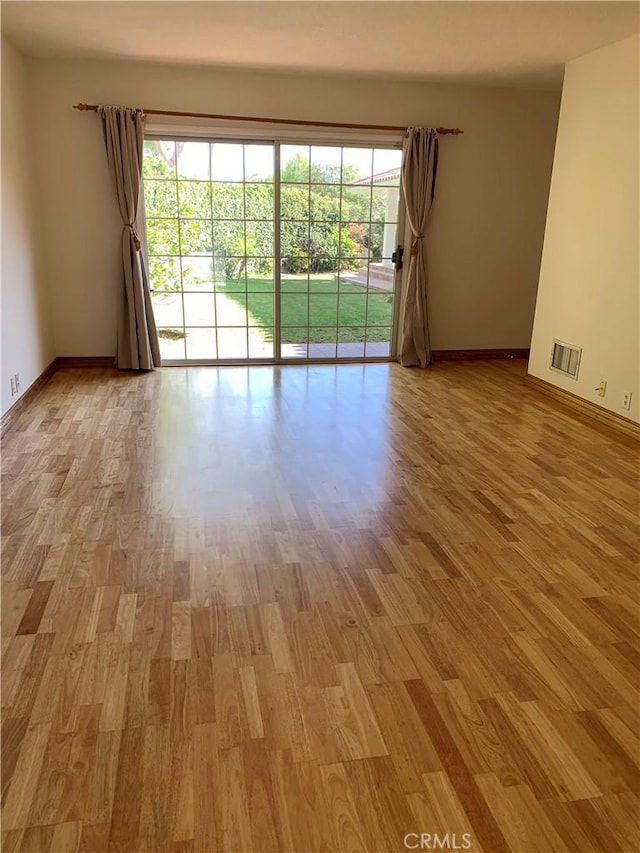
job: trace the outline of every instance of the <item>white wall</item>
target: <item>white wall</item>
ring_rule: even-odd
[[[639,106],[640,38],[636,36],[573,60],[566,68],[529,367],[529,373],[633,420],[640,421],[640,356],[639,179],[640,125]],[[553,338],[583,347],[582,360],[577,382],[548,369]],[[631,413],[621,409],[622,393],[628,389],[633,392]],[[602,378],[607,381],[606,397],[600,399],[594,391]]]
[[[437,199],[428,239],[430,248],[432,345],[437,349],[527,347],[530,341],[559,102],[555,94],[507,90],[303,76],[96,61],[36,60],[33,65],[39,170],[46,220],[46,255],[50,278],[57,355],[106,355],[114,352],[119,261],[120,225],[105,160],[99,120],[95,114],[73,111],[74,103],[115,103],[152,108],[385,124],[437,124],[464,128],[464,136],[442,138]]]
[[[1,409],[3,415],[51,362],[54,356],[50,309],[45,279],[36,182],[33,166],[34,121],[29,106],[28,72],[25,57],[4,39],[2,43],[1,170],[2,257],[1,266]],[[20,378],[20,390],[16,396],[11,396],[10,377],[17,373]]]

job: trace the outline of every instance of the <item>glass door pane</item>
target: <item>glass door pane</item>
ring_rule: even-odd
[[[392,336],[395,271],[391,257],[396,245],[399,199],[401,151],[393,149],[314,145],[282,145],[280,151],[280,202],[281,358],[286,359],[304,359],[389,357]]]
[[[334,359],[389,357],[392,338],[395,272],[391,257],[397,242],[401,152],[396,149],[351,146],[164,140],[146,140],[143,163],[147,245],[153,304],[163,361],[223,361]],[[280,171],[275,175],[276,153],[279,157]]]
[[[143,164],[147,243],[152,297],[163,361],[229,361],[274,358],[274,145],[180,140],[145,140]]]

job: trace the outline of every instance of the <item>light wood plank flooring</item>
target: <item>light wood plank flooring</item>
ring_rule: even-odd
[[[606,853],[638,851],[637,452],[627,443],[580,423],[525,386],[522,362],[438,364],[425,372],[384,364],[310,367],[167,369],[140,376],[106,370],[63,369],[25,411],[3,442],[2,851],[197,853],[248,851],[403,851],[418,843],[420,833],[486,853]]]

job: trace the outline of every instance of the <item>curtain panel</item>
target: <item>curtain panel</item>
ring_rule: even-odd
[[[142,165],[145,115],[141,110],[102,105],[98,111],[101,118],[108,163],[114,180],[118,204],[123,224],[122,239],[123,285],[120,302],[117,343],[117,366],[122,369],[150,370],[161,364],[158,337],[152,307],[147,266],[136,228],[140,203],[142,179]]]
[[[403,285],[400,310],[398,360],[404,366],[416,366],[425,367],[431,360],[427,304],[427,264],[425,234],[434,200],[438,158],[438,137],[434,128],[409,127],[404,140],[401,176],[401,184],[412,241],[409,265]]]

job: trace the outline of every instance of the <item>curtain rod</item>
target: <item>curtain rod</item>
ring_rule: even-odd
[[[270,118],[247,116],[226,115],[147,109],[142,109],[145,114],[224,120],[314,127],[341,128],[345,129],[405,132],[407,126],[377,125],[331,122]],[[463,133],[463,130],[456,128],[447,128],[437,127],[436,132],[440,135],[457,135]],[[73,108],[82,111],[97,111],[100,106],[80,103],[73,106]]]

